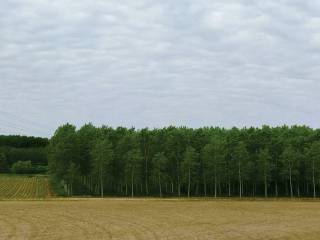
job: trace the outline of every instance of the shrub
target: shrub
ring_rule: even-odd
[[[46,173],[48,169],[47,166],[36,165],[32,165],[31,161],[19,161],[15,163],[14,163],[11,168],[11,172],[13,173],[20,174],[31,174]]]

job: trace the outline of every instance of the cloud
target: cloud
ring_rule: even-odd
[[[250,126],[290,124],[305,124],[319,128],[320,109],[318,93],[320,89],[319,76],[320,44],[319,39],[320,21],[318,15],[320,5],[316,0],[300,1],[253,1],[249,0],[233,1],[186,0],[168,1],[141,0],[131,1],[85,1],[13,0],[0,2],[0,111],[0,132],[6,134],[19,133],[33,135],[50,136],[59,124],[70,122],[80,125],[88,121],[114,126],[159,127],[172,124],[199,127],[206,125],[233,126]]]

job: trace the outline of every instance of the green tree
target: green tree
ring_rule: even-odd
[[[158,179],[159,191],[159,196],[162,197],[162,179],[163,179],[165,174],[165,170],[166,164],[168,160],[163,152],[162,152],[155,154],[155,156],[153,158],[153,170],[155,177],[156,175]]]
[[[196,171],[196,170],[198,166],[197,159],[198,159],[198,155],[196,151],[193,147],[188,146],[184,154],[183,163],[182,162],[185,181],[187,178],[187,196],[190,197],[190,194],[192,177]]]
[[[313,143],[309,149],[308,148],[307,154],[309,161],[309,169],[311,168],[312,181],[313,191],[313,196],[315,199],[317,195],[316,190],[316,184],[320,171],[320,141],[317,141]]]
[[[208,174],[213,175],[214,187],[214,196],[217,197],[217,191],[218,177],[220,180],[220,175],[222,170],[222,166],[225,156],[225,152],[223,143],[220,139],[216,138],[215,137],[212,141],[203,148],[202,153],[204,177],[204,181],[205,197],[206,195],[207,190],[206,184],[207,186],[207,176]]]
[[[31,161],[19,161],[15,163],[14,163],[11,168],[11,170],[13,173],[20,174],[29,174],[33,172],[33,167]]]
[[[98,174],[99,178],[100,191],[101,197],[104,197],[104,185],[106,174],[111,175],[112,169],[113,153],[112,144],[108,139],[104,139],[102,140],[98,140],[94,146],[91,153],[93,160],[93,171]]]
[[[236,161],[238,173],[237,171],[238,178],[239,190],[239,197],[241,198],[243,194],[243,180],[246,176],[247,170],[247,164],[249,160],[249,155],[244,142],[242,141],[240,141],[235,148],[235,149],[232,157],[234,161],[235,163]]]
[[[268,197],[268,182],[271,175],[272,167],[271,160],[271,156],[268,149],[267,148],[263,148],[265,149],[260,150],[258,157],[258,161],[259,177],[263,179],[264,187],[264,193],[265,197]]]
[[[73,196],[74,192],[74,185],[78,177],[80,172],[79,170],[79,166],[77,165],[73,162],[72,161],[67,169],[66,177],[67,183],[67,191],[69,196]]]
[[[1,152],[0,153],[0,173],[3,173],[7,171],[7,159],[5,154]]]
[[[131,197],[135,196],[134,195],[134,186],[137,179],[138,179],[141,172],[141,162],[143,158],[142,157],[140,149],[139,149],[136,148],[129,151],[126,156],[125,168],[126,184],[126,195],[127,193],[127,184],[130,178],[131,186]]]
[[[281,156],[281,160],[284,167],[282,171],[283,176],[287,179],[289,178],[290,196],[293,197],[293,177],[295,176],[296,172],[296,167],[298,160],[298,153],[296,150],[295,151],[291,145],[287,146],[286,146]]]

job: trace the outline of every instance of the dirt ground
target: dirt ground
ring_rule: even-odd
[[[118,199],[88,199],[82,200],[77,199],[73,200],[25,201],[0,201],[0,239],[114,239],[131,239],[148,240],[157,239],[176,240],[180,239],[184,240],[193,239],[205,240],[226,239],[284,239],[288,240],[295,239],[320,239],[320,202],[300,201],[268,201],[204,200],[150,200],[138,199],[134,200]]]

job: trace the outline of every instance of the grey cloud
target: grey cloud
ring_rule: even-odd
[[[22,134],[50,136],[59,124],[70,122],[80,125],[89,121],[114,126],[159,127],[171,124],[198,127],[206,125],[237,126],[295,124],[305,124],[319,128],[319,93],[320,24],[319,15],[320,5],[316,0],[300,1],[285,0],[257,1],[248,0],[234,1],[185,0],[169,1],[140,0],[132,1],[89,1],[9,0],[0,2],[0,111],[0,131],[4,134]]]

